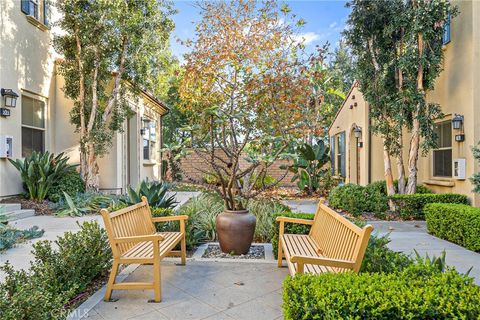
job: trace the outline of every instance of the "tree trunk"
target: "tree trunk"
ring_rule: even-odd
[[[384,146],[383,154],[384,158],[384,174],[386,183],[387,195],[390,196],[395,194],[392,171],[391,166],[391,160],[390,155],[386,147]],[[389,204],[390,210],[394,211],[395,207],[392,201],[389,201]]]
[[[81,168],[83,169],[82,176],[85,183],[86,189],[88,191],[95,191],[95,192],[99,190],[99,169],[97,161],[97,157],[94,150],[94,146],[92,143],[88,143],[85,147],[84,153],[82,151],[81,162]]]
[[[405,172],[403,154],[403,150],[401,147],[396,158],[397,162],[397,163],[398,185],[397,190],[399,194],[404,194],[405,192],[406,185],[405,176]],[[403,137],[404,136],[400,135],[399,140],[399,145],[403,147]]]
[[[416,192],[417,178],[417,165],[418,155],[420,140],[420,120],[421,110],[422,104],[417,104],[415,111],[413,114],[412,137],[411,135],[408,165],[409,172],[408,183],[406,191],[408,194],[412,194]],[[422,61],[424,53],[424,42],[422,33],[418,33],[417,37],[418,53],[418,61],[417,80],[416,78],[417,86],[417,91],[423,95],[425,95],[423,83],[423,75],[424,67]]]
[[[419,105],[416,111],[413,116],[413,126],[412,128],[409,153],[408,166],[409,173],[407,186],[406,191],[407,194],[412,194],[416,192],[417,178],[417,174],[418,170],[417,165],[418,156],[420,140],[420,124],[418,118],[418,111]]]

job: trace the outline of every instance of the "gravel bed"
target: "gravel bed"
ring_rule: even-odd
[[[234,255],[222,252],[219,245],[215,244],[209,244],[202,256],[202,258],[214,258],[237,259],[265,259],[265,250],[263,245],[252,245],[248,253],[240,255]]]

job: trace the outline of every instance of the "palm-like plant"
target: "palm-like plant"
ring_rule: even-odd
[[[175,199],[175,194],[168,196],[167,192],[170,187],[169,183],[153,181],[155,182],[142,181],[139,185],[135,190],[129,186],[127,190],[127,195],[128,197],[124,200],[129,204],[133,204],[141,202],[141,197],[144,196],[146,197],[150,206],[158,208],[174,208],[177,203],[178,203]]]
[[[325,144],[323,140],[319,140],[316,145],[312,145],[305,143],[296,148],[297,154],[292,165],[288,166],[288,170],[294,173],[291,182],[297,181],[297,185],[300,190],[308,192],[310,194],[318,190],[322,185],[322,178],[328,173],[328,169],[324,166],[330,161],[329,154],[329,148]]]
[[[49,190],[57,179],[69,172],[75,169],[75,165],[68,164],[69,158],[62,153],[55,156],[54,154],[47,151],[42,153],[38,152],[34,152],[29,156],[24,159],[9,160],[20,173],[23,182],[28,193],[29,198],[33,200],[45,200]]]

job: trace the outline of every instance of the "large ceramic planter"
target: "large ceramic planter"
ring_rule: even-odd
[[[225,253],[236,254],[234,255],[243,254],[248,252],[252,243],[256,224],[256,217],[252,214],[247,211],[249,210],[235,211],[226,210],[216,217],[216,226],[218,238],[221,250]]]

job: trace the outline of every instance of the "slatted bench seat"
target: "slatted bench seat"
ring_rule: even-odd
[[[114,212],[110,212],[103,208],[101,212],[112,250],[113,258],[113,263],[104,299],[110,301],[111,294],[113,289],[125,290],[126,289],[154,289],[154,302],[161,302],[161,286],[160,261],[166,256],[180,256],[183,266],[186,262],[185,221],[189,217],[184,215],[178,216],[156,217],[152,217],[149,205],[146,198],[142,196],[142,202]],[[120,264],[153,264],[153,283],[130,282],[124,283],[114,283]],[[163,232],[157,233],[154,223],[159,222],[175,221],[176,219],[180,224],[180,232]],[[180,243],[181,251],[176,251],[172,250]]]
[[[363,258],[373,227],[369,224],[362,229],[347,219],[343,217],[327,206],[321,201],[318,206],[314,220],[300,219],[288,217],[276,217],[279,224],[278,267],[282,266],[283,257],[285,257],[290,273],[292,276],[298,273],[310,273],[315,274],[327,272],[342,272],[352,270],[357,273],[360,269]],[[288,234],[284,234],[285,223],[296,223],[312,226],[308,235]]]

